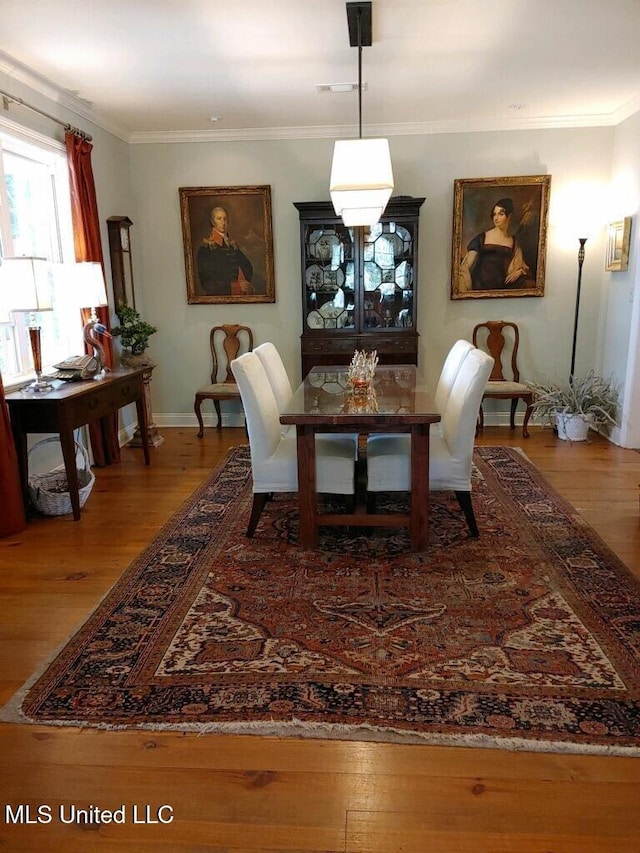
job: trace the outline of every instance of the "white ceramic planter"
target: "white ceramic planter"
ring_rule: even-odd
[[[558,435],[560,439],[572,441],[586,441],[588,436],[589,426],[589,422],[582,414],[573,414],[558,412],[556,414],[556,423]]]

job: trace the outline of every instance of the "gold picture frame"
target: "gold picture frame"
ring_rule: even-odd
[[[271,198],[271,189],[269,185],[209,187],[179,187],[188,304],[249,303],[275,303],[275,290]]]
[[[551,175],[536,175],[535,176],[458,179],[454,180],[454,197],[451,286],[451,300],[505,297],[540,297],[544,295],[547,228]]]
[[[625,217],[625,218],[609,224],[606,254],[605,269],[608,271],[622,271],[628,269],[631,228],[631,217]]]

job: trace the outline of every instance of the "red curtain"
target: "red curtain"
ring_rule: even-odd
[[[0,375],[0,504],[2,508],[0,515],[0,537],[10,536],[25,529],[26,525],[26,518],[22,491],[20,483],[17,458],[10,423],[8,409],[5,399],[1,373]]]
[[[71,192],[71,201],[76,262],[89,261],[102,263],[104,269],[97,202],[91,161],[92,143],[70,132],[65,132],[65,142],[68,158]],[[101,420],[89,425],[92,450],[96,465],[103,466],[120,460],[120,449],[118,441],[118,422],[116,413],[105,426]],[[113,368],[115,363],[111,338],[102,338],[107,368]],[[101,323],[110,328],[108,308],[98,307],[97,313]],[[83,316],[83,323],[88,319],[88,310]]]

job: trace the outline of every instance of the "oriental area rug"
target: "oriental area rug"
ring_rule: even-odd
[[[475,450],[473,499],[481,536],[472,540],[454,496],[433,494],[429,550],[419,555],[409,553],[407,536],[402,530],[323,529],[318,552],[299,549],[296,495],[277,495],[267,505],[252,541],[245,534],[252,498],[249,447],[238,447],[161,531],[52,662],[3,712],[3,718],[42,724],[236,733],[635,755],[640,754],[640,584],[520,451],[504,447],[482,447]],[[389,505],[404,496],[386,496]]]

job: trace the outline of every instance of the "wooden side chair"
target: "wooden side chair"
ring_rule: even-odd
[[[210,346],[213,366],[211,376],[211,383],[200,388],[196,393],[194,405],[194,409],[199,425],[198,437],[202,438],[204,434],[204,428],[201,410],[203,400],[212,400],[217,416],[217,430],[222,429],[222,423],[220,403],[226,400],[241,400],[240,393],[230,366],[232,361],[243,352],[251,351],[253,347],[253,332],[248,326],[236,324],[223,324],[212,328],[210,332]]]
[[[526,406],[523,424],[523,437],[529,438],[528,423],[532,413],[533,393],[527,385],[521,382],[517,361],[519,342],[519,329],[515,323],[504,321],[487,321],[476,325],[473,331],[472,340],[475,347],[485,348],[494,359],[494,365],[482,398],[511,399],[510,420],[510,428],[515,429],[515,416],[518,402],[521,398]],[[505,377],[502,359],[503,353],[508,358],[511,379]],[[482,405],[479,412],[479,429],[483,429],[484,421]]]

